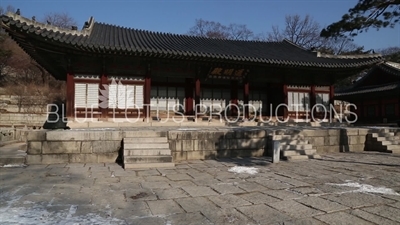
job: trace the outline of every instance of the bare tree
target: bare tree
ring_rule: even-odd
[[[313,49],[332,54],[343,54],[349,52],[361,51],[362,47],[357,46],[351,39],[345,37],[331,38],[326,38],[320,37],[320,31],[321,27],[318,22],[314,21],[311,16],[307,15],[303,18],[298,15],[289,15],[285,17],[285,28],[280,30],[278,26],[272,26],[272,30],[265,35],[258,35],[258,39],[269,41],[282,41],[283,39],[287,39],[292,42],[307,49]]]
[[[6,14],[7,12],[11,12],[15,13],[16,11],[14,7],[10,5],[8,5],[4,10],[4,8],[0,6],[0,15]]]
[[[220,38],[222,39],[227,38],[228,34],[225,31],[225,26],[224,26],[218,22],[211,21],[207,21],[202,19],[196,19],[195,24],[193,27],[191,27],[188,33],[190,35],[203,37],[216,38]]]
[[[299,15],[287,15],[285,18],[285,28],[280,30],[278,26],[272,26],[272,31],[267,33],[267,41],[280,41],[285,38],[292,42],[301,46],[308,49],[313,48],[318,48],[322,46],[322,40],[319,36],[320,30],[320,25],[316,22],[315,22],[311,16],[307,15],[303,18]]]
[[[236,24],[230,24],[227,26],[220,24],[222,23],[212,21],[208,21],[201,19],[196,19],[194,27],[191,27],[188,33],[190,35],[203,37],[214,38],[224,39],[239,40],[248,40],[253,38],[253,32],[249,29],[248,29],[246,25]]]
[[[362,54],[364,49],[362,46],[360,46],[356,45],[352,40],[346,37],[338,37],[336,38],[322,38],[323,40],[322,45],[318,50],[322,52],[327,51],[324,53],[327,53],[337,55],[361,54]]]
[[[228,39],[235,40],[249,40],[253,38],[254,34],[250,29],[248,29],[246,25],[232,24],[230,24],[226,29],[226,31],[228,35]]]
[[[72,26],[77,26],[78,23],[77,23],[75,19],[72,18],[69,14],[64,12],[65,13],[49,13],[45,14],[43,21],[43,23],[48,23],[58,27],[69,29],[71,29]]]
[[[378,49],[377,52],[381,53],[385,58],[386,60],[394,62],[400,63],[400,47],[396,47],[398,46],[394,47],[390,47],[382,49]]]

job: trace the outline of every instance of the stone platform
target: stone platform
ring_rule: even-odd
[[[138,138],[156,134],[160,137],[166,137],[169,145],[174,162],[189,160],[209,159],[229,157],[249,157],[272,156],[272,143],[277,140],[277,136],[286,137],[289,141],[292,139],[296,140],[300,138],[305,141],[319,154],[334,152],[360,152],[368,149],[368,135],[390,132],[394,135],[398,134],[398,128],[384,128],[376,127],[364,128],[322,127],[309,127],[248,126],[244,127],[161,127],[111,128],[93,128],[62,130],[34,130],[26,132],[27,150],[27,164],[75,163],[102,163],[121,162],[123,153],[123,139],[127,137],[132,138]]]

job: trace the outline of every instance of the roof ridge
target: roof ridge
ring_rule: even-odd
[[[45,24],[37,21],[31,20],[27,18],[9,11],[5,16],[9,17],[16,21],[17,20],[18,20],[22,23],[27,23],[25,24],[36,26],[34,27],[39,27],[42,29],[51,29],[57,32],[74,35],[81,35],[86,36],[90,35],[91,31],[93,27],[94,21],[93,17],[89,18],[89,20],[85,24],[87,23],[87,26],[82,28],[82,30],[75,30],[64,28],[49,24]]]
[[[287,43],[292,45],[296,47],[305,51],[309,51],[309,50],[293,42],[286,38],[285,38],[281,41],[283,42],[287,42]]]
[[[326,58],[344,59],[356,59],[367,58],[371,58],[382,57],[382,55],[378,53],[372,54],[363,54],[345,55],[338,55],[328,54],[322,53],[317,51],[317,57]]]
[[[355,90],[361,90],[373,88],[387,86],[389,86],[400,83],[397,81],[395,81],[393,82],[381,84],[372,85],[364,86],[361,87],[361,88]]]
[[[224,41],[239,42],[246,43],[244,42],[263,43],[280,44],[284,42],[282,41],[272,41],[252,40],[244,40],[234,39],[214,38],[200,36],[188,34],[182,34],[169,32],[161,31],[156,31],[143,29],[131,27],[122,26],[103,22],[95,22],[95,23],[114,27],[136,31],[154,34],[164,35],[168,35],[184,37],[189,37],[206,40],[215,40]],[[300,48],[302,47],[295,45],[296,46]]]
[[[355,87],[351,87],[343,89],[339,89],[335,90],[335,96],[351,95],[356,93],[360,93],[371,92],[375,91],[376,89],[389,88],[391,87],[392,88],[387,90],[392,90],[394,86],[395,87],[399,87],[400,85],[400,83],[397,81],[394,82],[389,83],[374,85],[364,86],[360,88]]]
[[[396,70],[400,70],[400,63],[398,63],[390,61],[387,61],[382,64],[390,67]]]

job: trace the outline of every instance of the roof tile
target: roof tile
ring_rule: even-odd
[[[141,53],[145,55],[156,55],[168,58],[170,57],[201,58],[227,61],[225,60],[234,61],[299,66],[334,68],[357,67],[369,65],[380,62],[384,59],[379,55],[371,55],[367,57],[364,56],[360,58],[354,57],[343,58],[319,56],[314,52],[308,51],[288,41],[276,42],[248,41],[230,40],[216,39],[183,35],[147,31],[121,27],[102,23],[94,22],[90,26],[90,31],[81,32],[77,31],[68,31],[51,26],[34,22],[16,15],[1,16],[2,25],[7,30],[11,30],[19,32],[23,32],[30,36],[39,35],[55,41],[69,45],[82,51],[81,45],[88,51],[104,53],[110,51],[122,54],[129,53]]]

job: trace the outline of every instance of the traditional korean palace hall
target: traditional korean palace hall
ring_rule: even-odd
[[[174,166],[175,161],[224,157],[273,156],[273,160],[281,158],[289,160],[318,158],[321,152],[362,151],[370,147],[366,143],[373,143],[373,149],[393,150],[397,145],[388,145],[389,140],[377,143],[367,140],[367,135],[389,137],[396,132],[388,129],[379,130],[339,127],[310,127],[271,126],[264,122],[254,125],[245,125],[253,118],[300,119],[307,120],[312,115],[325,119],[324,108],[334,103],[334,82],[384,62],[380,54],[342,56],[328,55],[302,48],[286,40],[279,42],[225,40],[131,29],[97,22],[91,17],[79,31],[76,27],[65,29],[31,20],[11,13],[0,17],[1,27],[38,63],[57,79],[66,81],[67,89],[65,105],[68,124],[83,118],[93,118],[91,129],[51,130],[47,129],[33,130],[27,134],[27,164],[62,163],[123,162],[124,168],[163,167]],[[163,125],[161,120],[172,115],[181,115],[186,123]],[[212,121],[202,122],[206,113],[219,117],[219,124],[213,116]],[[225,118],[242,118],[243,124],[232,123]],[[206,127],[191,127],[201,116],[200,123],[207,123]],[[129,123],[126,119],[139,118],[140,123]],[[328,117],[332,119],[333,113],[328,113]],[[103,124],[95,129],[96,124]]]
[[[372,67],[366,74],[349,88],[340,90],[335,95],[335,99],[351,102],[357,106],[353,109],[357,114],[359,123],[379,124],[396,122],[400,120],[400,114],[399,110],[400,100],[400,64],[392,62],[385,62]]]
[[[30,20],[19,15],[9,14],[1,16],[1,26],[27,53],[57,79],[66,80],[67,85],[66,106],[66,114],[69,119],[84,117],[91,117],[106,121],[110,118],[167,116],[168,111],[178,112],[187,116],[194,115],[197,105],[202,104],[202,109],[197,108],[198,112],[202,110],[222,111],[229,116],[241,115],[246,118],[257,113],[265,116],[294,117],[297,110],[299,118],[305,118],[315,104],[328,105],[333,102],[334,94],[333,84],[338,80],[352,75],[383,61],[382,57],[377,54],[346,56],[327,55],[305,49],[286,40],[279,42],[224,40],[133,29],[97,22],[91,17],[80,31],[75,27],[64,29]],[[285,103],[288,107],[277,107]]]

